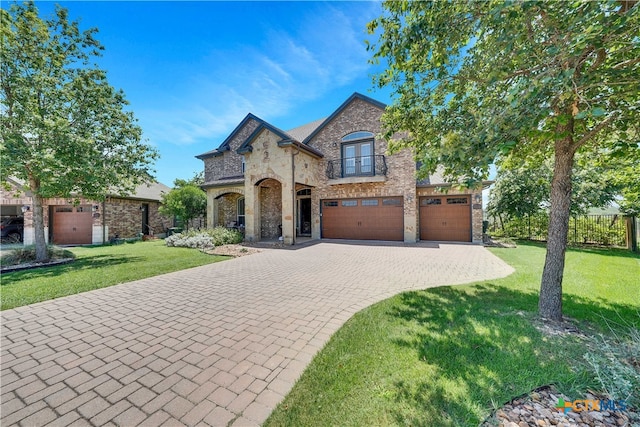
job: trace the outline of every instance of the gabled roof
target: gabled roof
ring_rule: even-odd
[[[148,182],[139,184],[130,194],[122,195],[115,192],[107,194],[110,196],[117,198],[136,199],[158,201],[162,200],[162,195],[168,193],[171,189],[171,188],[161,183],[157,182]]]
[[[355,92],[342,104],[312,132],[302,141],[304,144],[308,144],[311,139],[316,135],[325,127],[337,116],[350,104],[356,99],[359,99],[363,101],[371,104],[383,110],[386,109],[386,104],[380,102],[357,92]]]
[[[287,133],[293,137],[296,141],[301,142],[305,140],[312,132],[326,120],[326,117],[295,128],[287,131]]]
[[[218,148],[204,153],[196,156],[195,157],[202,160],[206,158],[219,156],[223,154],[224,151],[228,151],[230,146],[230,142],[236,135],[245,125],[245,124],[251,120],[254,120],[260,123],[267,123],[261,119],[251,113],[249,113],[234,129],[226,139],[222,142]]]
[[[251,145],[253,141],[262,131],[266,129],[275,134],[284,140],[292,139],[290,135],[278,128],[261,119],[255,118],[260,121],[260,124],[243,143],[236,151],[239,154],[241,154],[252,151]]]
[[[292,129],[286,132],[278,128],[250,113],[240,122],[226,139],[215,149],[196,156],[195,157],[202,160],[206,158],[221,156],[226,151],[230,151],[230,143],[233,139],[250,120],[258,122],[258,126],[236,151],[239,155],[252,151],[251,145],[257,136],[266,129],[283,139],[277,143],[280,147],[293,145],[315,156],[323,157],[322,153],[308,146],[308,142],[346,108],[350,104],[356,99],[361,100],[383,110],[387,105],[357,92],[355,92],[344,102],[328,117],[324,119],[320,119]]]

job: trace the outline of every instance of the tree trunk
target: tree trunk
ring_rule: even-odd
[[[43,212],[42,197],[34,193],[33,198],[33,209],[34,231],[34,238],[36,258],[36,262],[44,262],[48,261],[48,253],[44,230],[44,217]]]
[[[30,176],[29,182],[31,191],[33,195],[32,200],[33,204],[34,238],[36,261],[39,262],[44,262],[48,261],[48,254],[47,245],[44,232],[43,199],[40,195],[39,192],[40,187],[39,182],[35,177]]]
[[[550,216],[548,233],[546,259],[542,276],[539,303],[539,315],[544,318],[558,321],[562,321],[562,284],[569,224],[571,196],[571,180],[573,163],[575,151],[572,147],[572,140],[570,135],[555,142],[555,160],[550,199]]]

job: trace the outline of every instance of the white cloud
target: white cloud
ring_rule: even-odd
[[[181,94],[153,111],[138,111],[138,115],[152,142],[160,141],[180,145],[194,144],[210,138],[212,149],[249,111],[268,120],[285,115],[301,102],[316,99],[332,89],[347,85],[366,74],[369,67],[368,56],[364,46],[365,25],[373,16],[363,16],[363,7],[348,6],[338,7],[326,3],[317,6],[299,19],[297,28],[267,28],[263,41],[257,45],[225,50],[212,51],[197,64],[192,64],[190,69],[198,71],[191,76],[181,78]],[[346,13],[347,8],[356,9]]]

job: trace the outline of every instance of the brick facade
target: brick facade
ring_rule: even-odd
[[[380,117],[384,110],[384,105],[356,93],[327,120],[307,134],[301,146],[291,142],[292,138],[258,118],[249,114],[224,144],[214,151],[198,156],[204,161],[206,188],[208,196],[208,222],[214,224],[225,224],[234,214],[232,201],[245,194],[246,240],[273,239],[281,234],[285,243],[294,243],[296,234],[297,197],[295,192],[301,189],[310,189],[311,206],[311,237],[319,239],[321,235],[321,201],[325,199],[338,199],[376,197],[403,197],[404,242],[414,242],[420,238],[419,196],[437,194],[436,184],[426,188],[416,181],[416,165],[412,150],[405,148],[390,155],[386,141],[377,137],[381,130]],[[384,156],[387,168],[386,174],[376,172],[373,176],[328,177],[326,172],[329,162],[343,158],[343,137],[355,132],[369,132],[373,134],[373,156]],[[461,192],[451,189],[449,194],[465,194],[471,197],[472,242],[482,242],[482,189]],[[240,147],[247,165],[244,175],[240,177],[242,156],[236,152]],[[239,195],[226,201],[226,193]],[[226,178],[233,180],[226,185]],[[295,129],[290,135],[300,131]]]
[[[144,204],[148,205],[148,223],[149,227],[144,234],[163,235],[169,227],[173,226],[172,219],[162,216],[159,211],[160,201],[125,198],[109,197],[103,202],[80,198],[49,198],[43,200],[43,219],[45,227],[45,236],[48,242],[52,240],[53,226],[52,212],[55,206],[82,206],[91,211],[92,219],[92,244],[98,244],[109,241],[116,236],[123,238],[129,238],[138,237],[142,232],[142,211],[140,207]],[[30,193],[22,190],[20,186],[10,181],[8,190],[0,185],[0,200],[3,206],[11,205],[20,206],[26,205],[31,208],[24,213],[24,244],[32,244],[34,240],[33,219],[33,203]]]

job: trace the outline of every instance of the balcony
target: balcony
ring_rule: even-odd
[[[326,175],[331,180],[340,180],[340,183],[365,182],[374,182],[386,180],[388,168],[386,163],[386,159],[384,155],[368,155],[366,156],[354,157],[330,160],[327,161]]]

